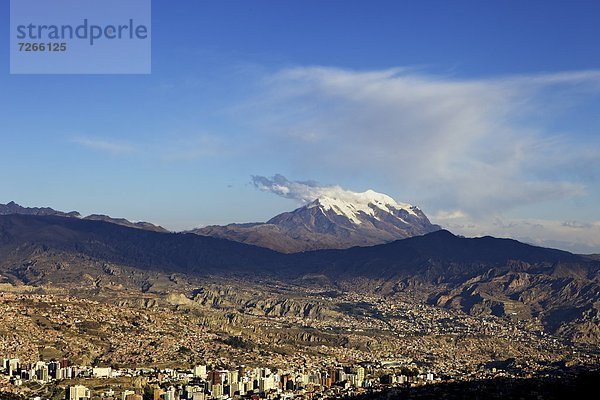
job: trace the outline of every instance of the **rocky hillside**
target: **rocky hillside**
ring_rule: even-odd
[[[83,277],[90,282],[103,282],[102,277],[115,272],[102,265],[118,264],[134,270],[150,272],[156,276],[178,274],[200,277],[259,279],[267,284],[275,280],[290,282],[298,287],[320,290],[330,288],[349,293],[376,294],[391,299],[424,303],[462,311],[472,315],[492,315],[517,321],[525,321],[549,332],[559,334],[581,343],[600,343],[600,262],[587,257],[556,250],[537,247],[511,240],[488,237],[469,239],[455,236],[444,230],[383,245],[337,250],[323,250],[286,255],[266,249],[235,242],[190,234],[160,233],[128,228],[110,223],[52,216],[0,215],[0,274],[11,284],[42,285],[59,282],[77,284]],[[298,317],[318,310],[307,309],[307,304],[283,298],[270,297],[245,300],[237,305],[268,314],[292,313]],[[55,255],[52,262],[45,260],[53,254],[60,254],[73,260],[68,268],[61,265]],[[216,296],[206,293],[195,299],[203,303],[213,303]],[[87,272],[89,263],[78,263],[77,260],[92,260],[95,267]],[[153,287],[153,283],[143,283],[145,287]]]

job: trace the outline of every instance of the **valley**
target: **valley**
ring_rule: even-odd
[[[599,302],[600,266],[595,258],[532,246],[512,240],[491,238],[462,238],[444,230],[375,246],[324,250],[286,254],[242,243],[187,233],[168,233],[131,227],[103,220],[90,220],[66,216],[9,214],[0,217],[0,353],[25,365],[65,361],[81,370],[110,367],[119,370],[182,371],[200,364],[218,370],[231,370],[244,366],[281,371],[323,371],[369,365],[370,376],[379,386],[388,374],[430,374],[443,382],[489,379],[500,373],[505,377],[522,378],[573,368],[594,369],[600,361]],[[59,381],[48,380],[46,390],[55,390]],[[25,384],[19,393],[27,393],[30,384]]]

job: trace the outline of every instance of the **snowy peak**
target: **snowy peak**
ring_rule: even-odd
[[[289,237],[300,240],[309,245],[303,249],[326,248],[341,248],[353,245],[369,245],[385,243],[396,240],[421,235],[438,230],[439,226],[431,224],[426,215],[417,207],[404,203],[399,203],[390,197],[371,190],[363,193],[346,192],[339,194],[322,195],[312,202],[293,211],[281,214],[269,220],[266,225],[275,227]],[[326,247],[325,243],[336,243]]]
[[[269,248],[286,253],[320,249],[341,249],[356,246],[369,246],[386,243],[405,238],[422,235],[439,230],[439,226],[432,224],[419,208],[409,204],[397,202],[389,196],[370,190],[360,193],[333,189],[321,194],[308,204],[289,212],[285,212],[272,218],[265,223],[241,224],[232,224],[225,226],[211,226],[191,231],[197,234],[227,239]]]
[[[389,196],[372,190],[367,190],[366,192],[358,193],[345,193],[343,197],[337,197],[323,196],[304,207],[308,209],[319,207],[324,211],[331,211],[338,215],[346,217],[355,224],[362,224],[364,216],[369,216],[379,220],[378,215],[383,212],[385,213],[398,214],[398,211],[404,210],[407,214],[417,217],[420,210],[416,207],[406,203],[399,203]]]

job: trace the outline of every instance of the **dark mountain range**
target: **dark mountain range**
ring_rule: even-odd
[[[323,250],[286,255],[267,249],[226,240],[185,233],[164,233],[134,229],[105,221],[69,218],[57,216],[34,216],[15,214],[0,217],[0,247],[18,246],[24,243],[39,245],[55,249],[80,252],[90,256],[122,263],[140,268],[161,268],[167,271],[173,269],[179,272],[200,273],[217,269],[227,270],[244,265],[249,274],[261,273],[260,267],[277,264],[279,273],[292,277],[308,273],[326,273],[332,277],[347,275],[377,278],[424,272],[423,268],[439,262],[449,265],[469,265],[468,271],[506,264],[513,259],[530,264],[547,263],[579,263],[592,265],[588,258],[563,251],[533,246],[509,239],[499,239],[490,237],[476,238],[460,238],[444,230],[383,245],[368,247],[358,247],[342,250]]]
[[[109,216],[97,214],[93,214],[83,218],[89,220],[110,222],[111,223],[128,227],[152,231],[165,233],[169,231],[162,227],[153,224],[148,222],[132,222],[126,219],[122,218],[113,218]]]
[[[537,247],[511,240],[488,237],[470,239],[458,237],[445,230],[371,247],[359,247],[343,250],[322,250],[287,255],[266,249],[236,242],[190,234],[161,233],[130,228],[106,222],[56,216],[12,215],[0,216],[0,273],[12,283],[29,283],[32,276],[36,277],[35,284],[64,281],[58,261],[43,262],[45,256],[59,253],[161,273],[183,273],[198,276],[220,276],[241,275],[251,278],[287,280],[302,285],[325,285],[348,291],[376,291],[391,297],[404,296],[445,307],[461,309],[472,314],[490,314],[524,320],[541,321],[549,331],[560,333],[579,341],[596,342],[600,340],[600,262],[587,257],[556,250]]]
[[[73,218],[81,218],[91,220],[104,221],[133,228],[141,229],[160,232],[168,232],[166,229],[147,222],[132,222],[122,218],[114,218],[105,215],[93,214],[83,218],[80,213],[76,211],[66,212],[58,211],[48,207],[39,208],[37,207],[23,207],[13,201],[7,204],[0,204],[0,215],[9,215],[13,214],[47,216],[57,216]]]
[[[437,263],[442,263],[446,266],[469,266],[466,271],[478,271],[483,268],[499,266],[515,260],[530,264],[549,263],[574,263],[587,262],[584,257],[564,251],[533,246],[510,239],[501,239],[492,237],[470,238],[458,237],[446,230],[441,230],[429,234],[370,247],[356,247],[344,250],[325,250],[307,253],[296,258],[311,261],[307,264],[317,265],[325,269],[351,275],[370,277],[392,276],[408,273],[423,272],[423,267],[428,267]],[[365,268],[366,264],[374,268]],[[447,270],[439,272],[446,274]]]
[[[53,215],[67,217],[79,218],[81,217],[80,213],[76,211],[66,212],[58,211],[48,207],[23,207],[13,201],[6,204],[0,204],[0,215],[20,214],[25,215],[38,215],[42,216]]]
[[[270,264],[278,253],[270,250],[219,239],[188,234],[164,233],[132,228],[106,221],[69,218],[54,216],[33,216],[13,214],[0,217],[0,255],[10,252],[18,252],[27,247],[45,250],[54,250],[82,254],[89,257],[143,269],[150,269],[165,272],[180,272],[194,274],[201,274],[238,272],[247,269],[251,271]]]
[[[321,197],[308,204],[293,211],[284,213],[276,216],[265,223],[239,224],[232,224],[224,226],[211,226],[190,231],[197,234],[227,239],[268,248],[286,253],[320,249],[342,249],[357,246],[368,246],[387,243],[397,240],[429,233],[440,229],[438,225],[433,225],[419,208],[408,204],[398,203],[388,196],[372,191],[361,193],[353,193],[349,199],[343,199],[332,197]]]

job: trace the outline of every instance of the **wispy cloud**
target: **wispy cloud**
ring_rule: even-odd
[[[231,147],[221,138],[217,136],[208,134],[197,134],[193,135],[180,135],[175,137],[167,143],[160,146],[155,146],[149,150],[154,154],[158,154],[158,158],[164,161],[171,162],[191,161],[216,157],[223,157],[231,152]]]
[[[376,196],[386,201],[393,201],[387,195],[378,193],[368,192],[356,192],[345,189],[338,185],[324,185],[314,181],[291,181],[282,175],[278,174],[270,178],[262,176],[252,176],[252,182],[257,189],[275,194],[282,197],[295,200],[301,203],[308,203],[313,201],[318,198],[327,197],[358,204],[363,203],[374,196]]]
[[[131,153],[134,151],[134,147],[129,144],[124,142],[105,139],[82,137],[76,137],[70,140],[72,142],[79,145],[89,149],[105,152],[116,155]]]
[[[578,212],[563,213],[575,199],[589,209],[581,215],[593,215],[598,199],[597,181],[600,174],[600,135],[590,132],[594,123],[587,125],[578,118],[591,114],[586,109],[590,103],[600,99],[600,71],[580,71],[470,79],[428,74],[415,69],[400,68],[374,71],[359,71],[322,67],[301,67],[282,70],[266,78],[264,91],[251,99],[242,117],[254,124],[258,146],[271,161],[312,178],[333,177],[344,182],[372,180],[383,184],[394,195],[402,195],[429,211],[432,220],[462,234],[511,236],[544,245],[556,245],[576,251],[600,249],[598,225],[570,221]],[[290,187],[274,178],[264,187],[285,197],[302,197],[301,193],[314,191],[311,185]],[[546,207],[557,204],[556,220],[536,219],[535,210],[545,203]],[[530,219],[518,219],[510,216],[517,213],[533,213]]]
[[[134,153],[139,156],[167,162],[186,162],[226,155],[231,147],[226,144],[217,136],[203,133],[197,134],[168,134],[161,135],[160,139],[152,138],[148,138],[137,142],[129,141],[128,142],[113,139],[90,137],[77,137],[70,139],[71,142],[89,149],[115,155],[128,155]]]
[[[313,176],[323,170],[347,180],[354,176],[376,176],[400,188],[401,192],[421,201],[433,210],[462,209],[472,215],[506,211],[520,206],[581,196],[587,193],[583,175],[600,168],[597,153],[588,151],[590,143],[583,145],[566,132],[556,132],[545,127],[546,108],[560,109],[568,91],[570,101],[600,92],[600,72],[592,71],[472,80],[422,74],[406,69],[360,72],[333,68],[312,67],[283,70],[268,79],[266,93],[250,106],[253,115],[249,116],[257,125],[265,148],[277,150],[269,155]]]
[[[262,176],[252,176],[252,182],[255,188],[267,192],[273,193],[282,197],[295,200],[302,203],[310,202],[316,199],[328,191],[344,191],[340,186],[328,186],[320,185],[313,181],[290,181],[284,175],[277,174],[271,178]]]
[[[446,217],[440,212],[432,218],[433,221],[456,233],[468,236],[477,236],[490,235],[500,237],[508,237],[541,246],[558,248],[577,253],[600,253],[600,221],[582,222],[527,218],[521,219],[498,216],[491,216],[487,218],[474,218],[461,212],[461,216],[450,212]]]
[[[537,219],[532,218],[522,219],[509,218],[494,214],[483,217],[474,217],[461,210],[441,210],[429,216],[433,222],[438,223],[457,234],[473,237],[488,235],[512,238],[536,245],[563,249],[577,253],[600,253],[600,221],[592,222],[568,221]],[[257,189],[277,195],[284,198],[295,200],[301,203],[307,203],[323,196],[345,200],[343,201],[362,203],[366,194],[345,189],[338,185],[323,185],[313,181],[291,181],[282,175],[278,174],[272,177],[252,176],[252,183]]]

